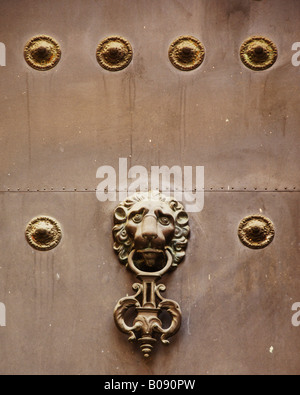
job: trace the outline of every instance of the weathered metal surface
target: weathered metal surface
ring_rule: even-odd
[[[298,0],[251,1],[181,0],[130,1],[130,5],[117,0],[87,1],[82,0],[42,2],[31,0],[12,0],[8,2],[0,1],[1,40],[7,47],[7,67],[1,67],[1,165],[0,186],[1,190],[67,190],[94,190],[97,186],[96,171],[99,166],[110,165],[117,167],[118,157],[127,158],[130,166],[190,165],[196,164],[205,166],[205,185],[208,190],[256,190],[299,190],[298,151],[297,145],[300,117],[297,81],[299,77],[299,69],[291,64],[292,46],[300,34],[300,9]],[[56,68],[44,73],[28,68],[23,56],[24,42],[42,31],[54,37],[60,44],[63,56]],[[272,68],[260,73],[247,69],[240,59],[240,47],[247,37],[263,33],[275,42],[280,55]],[[100,67],[94,54],[101,39],[116,34],[125,37],[133,47],[134,57],[130,66],[120,72],[110,73]],[[191,35],[201,40],[206,50],[206,57],[201,68],[185,73],[174,68],[168,58],[168,49],[175,38],[183,35]],[[10,28],[12,19],[19,31]]]
[[[299,68],[292,65],[292,46],[300,37],[300,6],[298,0],[249,1],[235,0],[133,0],[129,3],[118,0],[56,0],[40,2],[33,0],[0,1],[0,40],[6,47],[6,67],[0,67],[1,92],[0,97],[0,208],[0,302],[6,304],[7,326],[0,328],[1,373],[73,374],[217,374],[243,373],[248,374],[300,374],[299,329],[291,324],[293,302],[299,302],[299,135]],[[119,158],[127,158],[129,166],[199,166],[205,166],[205,204],[203,212],[190,214],[191,236],[185,264],[167,278],[168,295],[175,295],[183,313],[181,329],[173,339],[171,347],[162,350],[158,343],[151,359],[145,362],[136,345],[130,346],[115,328],[112,312],[124,289],[131,290],[132,276],[119,265],[112,250],[111,216],[117,202],[99,202],[96,197],[98,166],[111,165],[118,171]],[[42,33],[55,37],[64,55],[55,68],[42,73],[28,66],[24,58],[24,45],[28,39]],[[113,74],[100,67],[94,54],[102,37],[125,36],[132,46],[134,55],[129,67]],[[38,215],[49,215],[61,223],[64,236],[56,249],[42,252],[32,249],[23,235],[29,221]],[[245,39],[257,35],[272,38],[278,50],[277,62],[270,68],[259,73],[246,68],[240,59],[240,48]],[[249,249],[240,242],[237,231],[241,219],[255,212],[271,219],[277,234],[269,247],[259,250]],[[198,37],[207,52],[201,67],[185,73],[173,67],[168,57],[168,49],[175,38],[184,35]]]
[[[111,214],[116,206],[113,202],[101,204],[95,200],[93,192],[39,193],[0,193],[1,210],[0,249],[2,253],[0,275],[0,299],[7,307],[7,328],[0,328],[1,357],[0,366],[1,373],[96,374],[224,374],[237,373],[254,374],[299,373],[299,329],[291,325],[293,303],[299,301],[299,281],[298,241],[299,217],[294,215],[299,209],[298,193],[264,193],[206,192],[206,209],[200,214],[190,214],[191,234],[185,260],[178,269],[163,279],[169,296],[175,295],[182,309],[182,326],[169,348],[157,343],[151,359],[146,364],[136,344],[129,345],[126,337],[121,336],[115,326],[112,313],[114,307],[127,289],[130,294],[133,274],[126,271],[118,262],[112,249]],[[46,211],[63,225],[64,236],[58,247],[48,252],[34,251],[24,239],[24,227],[37,213]],[[261,212],[276,224],[276,238],[266,249],[254,250],[244,247],[237,236],[237,226],[249,212]]]

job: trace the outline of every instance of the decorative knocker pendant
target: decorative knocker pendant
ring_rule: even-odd
[[[120,299],[115,308],[114,317],[117,327],[123,332],[129,335],[129,341],[137,340],[145,357],[149,357],[159,334],[162,343],[169,344],[168,338],[177,333],[181,325],[181,312],[179,304],[172,300],[163,298],[161,294],[167,288],[162,284],[157,284],[161,277],[170,270],[174,270],[184,257],[189,235],[188,216],[182,205],[175,200],[158,193],[148,192],[150,193],[139,193],[129,198],[115,209],[113,234],[115,242],[114,249],[118,254],[120,261],[128,267],[137,277],[142,282],[133,284],[133,289],[137,293],[133,296],[128,296]],[[159,317],[163,310],[167,310],[172,319],[170,326],[165,329]],[[136,316],[132,326],[127,325],[125,321],[125,314],[129,308],[135,308]]]

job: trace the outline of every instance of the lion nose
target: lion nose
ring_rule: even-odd
[[[158,237],[157,230],[157,221],[155,217],[153,216],[145,216],[144,220],[143,221],[143,226],[142,237],[150,241],[157,238]]]

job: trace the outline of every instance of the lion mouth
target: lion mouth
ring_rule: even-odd
[[[145,263],[147,267],[152,268],[150,267],[154,267],[159,260],[164,260],[165,254],[165,253],[163,250],[151,248],[144,248],[146,249],[137,250],[136,252],[142,256]]]
[[[165,252],[163,250],[159,249],[150,248],[147,248],[143,249],[137,250],[137,253],[139,253],[143,255],[144,256],[153,257],[157,257],[159,255],[165,255]]]

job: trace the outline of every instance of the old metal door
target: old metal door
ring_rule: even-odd
[[[0,142],[1,146],[0,281],[1,322],[0,333],[0,374],[300,374],[300,330],[295,303],[300,302],[299,279],[299,93],[300,5],[298,0],[221,0],[45,0],[0,0],[1,102]],[[113,211],[118,202],[97,200],[97,168],[110,165],[119,174],[119,158],[127,159],[128,168],[142,166],[150,171],[151,166],[205,166],[205,197],[203,210],[189,214],[191,234],[185,262],[165,279],[168,296],[173,296],[180,303],[183,316],[182,327],[168,348],[158,344],[151,359],[145,361],[135,344],[131,345],[115,326],[112,313],[119,298],[131,292],[134,276],[120,265],[113,251],[112,226]],[[35,250],[26,240],[25,231],[31,219],[48,215],[60,223],[62,236],[57,247],[46,251]],[[274,240],[263,249],[248,248],[238,237],[238,227],[242,220],[250,215],[259,215],[271,220],[275,230]],[[277,48],[277,60],[267,70],[253,70],[241,61],[241,46],[248,38],[256,36],[271,40]],[[59,46],[58,60],[48,71],[34,68],[24,60],[24,47],[31,39],[40,35],[51,36]],[[132,48],[132,58],[122,70],[108,71],[95,56],[99,43],[106,38],[123,36]],[[193,36],[201,43],[203,52],[200,66],[189,71],[174,67],[168,55],[170,45],[180,36]]]

